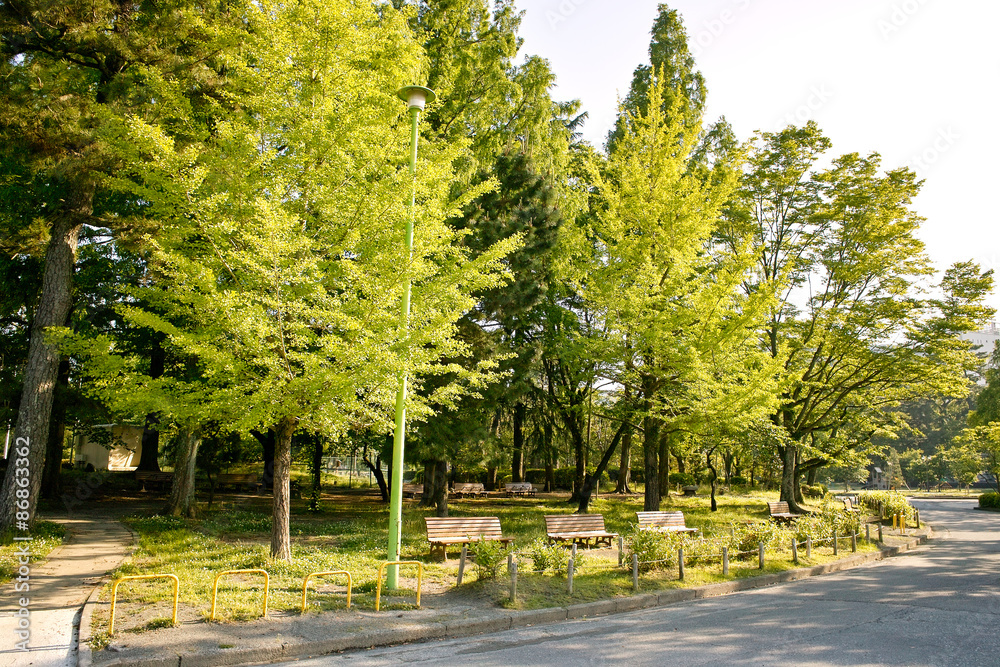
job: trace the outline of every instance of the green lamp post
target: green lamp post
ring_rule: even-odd
[[[388,555],[388,561],[398,561],[402,528],[402,483],[404,455],[407,379],[406,370],[400,370],[395,410],[395,424],[392,459]],[[407,251],[412,258],[416,183],[416,163],[418,140],[418,124],[420,112],[428,102],[433,102],[437,95],[430,89],[422,86],[406,86],[398,91],[397,95],[408,105],[411,123],[410,172],[412,181],[410,211],[405,234]],[[400,315],[401,325],[405,332],[408,327],[411,291],[411,279],[407,268]],[[392,564],[388,569],[387,588],[398,589],[398,566]]]

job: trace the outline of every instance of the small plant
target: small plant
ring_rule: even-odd
[[[771,521],[736,525],[729,549],[736,552],[731,556],[736,558],[747,557],[757,552],[759,543],[763,543],[766,550],[772,550],[785,542],[790,540],[792,533],[783,529]]]
[[[859,494],[858,503],[863,509],[883,517],[890,517],[897,514],[902,514],[909,520],[914,519],[914,509],[909,503],[904,495],[895,491],[866,491]]]
[[[489,540],[481,538],[472,543],[478,578],[481,580],[486,579],[493,579],[498,576],[501,566],[506,562],[510,549],[506,544],[498,540]]]
[[[540,574],[548,570],[556,572],[565,571],[569,555],[566,549],[558,545],[550,544],[543,538],[538,538],[528,547],[527,554],[532,562],[533,571]]]
[[[683,536],[678,533],[666,533],[649,530],[640,530],[636,527],[624,538],[626,558],[631,561],[633,553],[638,556],[639,566],[642,571],[647,571],[655,569],[663,569],[671,567],[676,563],[677,550],[683,543]]]

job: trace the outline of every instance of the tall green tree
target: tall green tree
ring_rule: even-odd
[[[6,0],[0,4],[0,143],[15,148],[25,172],[43,194],[27,203],[30,218],[37,221],[46,240],[39,300],[33,310],[29,348],[25,367],[15,437],[30,444],[29,468],[32,472],[26,514],[34,519],[60,354],[45,337],[50,328],[66,326],[72,302],[74,261],[82,226],[106,227],[114,224],[114,205],[104,198],[106,179],[123,166],[108,149],[116,140],[107,130],[126,118],[148,119],[167,129],[183,143],[199,132],[216,101],[213,96],[223,65],[221,57],[232,24],[226,2],[146,2]],[[9,467],[0,500],[0,529],[12,528],[15,515],[14,465]]]

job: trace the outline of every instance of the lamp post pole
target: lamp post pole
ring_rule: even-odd
[[[405,368],[399,371],[395,410],[395,428],[393,441],[388,552],[388,561],[398,561],[402,530],[402,482],[404,457],[407,376]],[[420,112],[427,102],[432,102],[436,96],[432,90],[421,86],[407,86],[398,91],[397,95],[408,104],[411,123],[410,171],[412,184],[409,217],[406,224],[405,237],[408,259],[412,259],[416,182],[416,163],[418,140],[418,124]],[[400,316],[401,327],[404,332],[408,330],[411,290],[410,266],[407,266]],[[387,588],[398,589],[398,566],[392,565],[388,567]]]

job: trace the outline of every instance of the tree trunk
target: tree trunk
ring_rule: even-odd
[[[70,367],[69,358],[64,356],[60,361],[49,431],[45,463],[42,482],[42,496],[48,499],[56,499],[60,497],[62,492],[61,468],[65,435],[65,422],[67,395],[69,390],[68,383]]]
[[[434,476],[437,482],[434,492],[434,502],[436,510],[436,516],[441,517],[448,517],[448,496],[447,473],[447,462],[444,460],[437,460],[434,466],[435,472]]]
[[[628,426],[622,436],[620,466],[615,494],[631,494],[632,492],[629,485],[630,481],[632,427]]]
[[[796,495],[797,485],[796,481],[797,473],[797,447],[793,444],[789,444],[778,449],[782,457],[782,476],[779,499],[788,503],[790,511],[794,513],[805,513],[798,501]]]
[[[485,485],[485,489],[492,492],[497,490],[497,473],[498,471],[496,466],[487,466],[487,477]]]
[[[283,417],[274,428],[275,440],[272,518],[272,529],[270,549],[271,557],[277,560],[291,561],[290,530],[290,480],[292,435],[298,421],[293,417]]]
[[[368,450],[366,446],[362,456],[362,460],[375,477],[380,493],[383,502],[389,502],[389,490],[383,473],[381,469],[381,457],[377,456],[375,463],[372,463],[368,455]]]
[[[181,516],[192,518],[196,516],[195,478],[197,454],[201,441],[200,435],[195,429],[186,428],[179,432],[175,456],[173,479],[171,493],[165,513],[172,516]]]
[[[545,450],[545,483],[544,492],[553,492],[555,488],[554,461],[554,450],[552,444],[553,428],[550,421],[546,418],[543,430],[543,434]]]
[[[159,448],[159,432],[156,428],[159,423],[159,414],[149,412],[146,416],[141,442],[141,452],[137,470],[146,471],[161,472],[158,460]],[[155,340],[150,355],[150,378],[157,379],[163,375],[165,364],[165,352],[160,341]]]
[[[577,428],[569,428],[573,444],[576,461],[576,466],[572,496],[568,502],[574,503],[578,502],[586,476],[585,461],[586,448],[582,431],[577,424]]]
[[[706,452],[706,457],[707,465],[711,473],[711,511],[714,512],[718,510],[716,495],[716,485],[718,477],[718,474],[714,465],[713,464],[713,460],[714,448]]]
[[[426,507],[431,507],[435,506],[436,498],[436,486],[438,482],[436,475],[436,461],[429,459],[424,461],[423,485],[424,491],[419,502],[419,506]]]
[[[658,461],[660,422],[656,417],[646,416],[643,420],[643,442],[645,483],[644,498],[644,511],[659,511],[660,507],[659,470]]]
[[[581,514],[587,513],[591,497],[599,479],[606,469],[619,442],[622,438],[622,435],[628,428],[627,422],[623,422],[619,427],[614,436],[610,445],[604,454],[597,468],[593,474],[588,475],[581,492],[577,512]]]
[[[658,470],[659,480],[659,484],[661,499],[666,497],[669,493],[669,473],[670,437],[666,430],[661,429],[659,440],[659,447],[658,456],[659,466]]]
[[[526,406],[521,400],[515,403],[513,414],[513,441],[512,464],[512,482],[523,482],[524,467],[523,462],[524,446],[523,427],[526,411]]]
[[[18,415],[11,441],[16,448],[27,449],[26,456],[11,456],[0,495],[0,532],[27,529],[34,521],[42,479],[42,472],[47,444],[53,398],[60,360],[59,348],[45,340],[48,328],[65,326],[72,303],[73,271],[80,230],[84,221],[91,217],[93,209],[94,185],[70,188],[63,210],[57,210],[46,252],[40,299],[33,319]],[[29,480],[27,509],[17,507],[17,471],[25,469]],[[20,459],[25,459],[24,465],[13,465]]]

